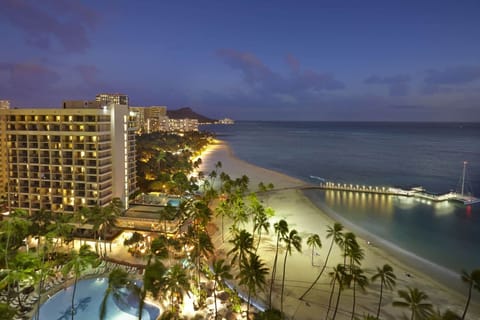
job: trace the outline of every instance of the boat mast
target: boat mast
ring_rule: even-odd
[[[467,161],[464,161],[463,164],[463,170],[462,179],[461,194],[463,197],[464,193],[464,187],[465,179],[466,169]]]

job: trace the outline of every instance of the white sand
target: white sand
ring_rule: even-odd
[[[287,259],[284,310],[290,319],[324,319],[330,294],[330,278],[328,274],[334,266],[344,261],[339,248],[335,246],[329,259],[327,268],[315,287],[305,298],[303,302],[298,299],[316,277],[326,257],[330,243],[326,236],[326,228],[333,225],[332,212],[328,215],[312,203],[297,187],[306,186],[305,182],[274,171],[252,165],[233,156],[227,144],[221,142],[212,146],[202,155],[202,165],[200,169],[208,174],[219,160],[223,165],[219,172],[224,171],[234,178],[246,175],[250,178],[251,189],[256,190],[259,182],[273,183],[276,190],[262,196],[264,203],[275,210],[275,215],[270,221],[272,226],[277,220],[284,219],[288,222],[289,228],[298,230],[303,239],[303,253],[294,252]],[[461,281],[449,278],[442,270],[426,263],[421,263],[406,251],[402,253],[399,249],[352,225],[336,216],[333,217],[357,234],[357,240],[365,251],[365,258],[362,263],[362,268],[366,271],[369,278],[376,272],[376,266],[380,267],[387,263],[392,266],[397,277],[397,284],[393,292],[384,290],[380,319],[399,319],[403,313],[410,315],[408,311],[393,307],[391,302],[397,298],[397,290],[406,290],[407,286],[416,287],[428,294],[431,303],[442,310],[449,309],[461,315],[466,301],[467,286],[464,296],[451,288],[461,288]],[[361,316],[368,313],[376,315],[379,295],[379,282],[368,285],[365,293],[357,292],[356,316]],[[262,236],[262,242],[258,254],[271,269],[273,262],[275,241],[272,227],[269,235]],[[342,293],[337,319],[350,319],[349,313],[352,309],[352,289],[345,289]],[[323,246],[315,257],[315,267],[311,263],[311,250],[306,243],[306,239],[312,232],[320,235]],[[283,252],[279,255],[277,277],[273,307],[280,309],[280,290],[284,256]],[[480,305],[474,300],[480,297],[477,293],[472,300],[466,319],[480,319]],[[216,232],[214,240],[220,254],[229,251],[228,237],[222,244],[220,231]],[[437,278],[442,277],[442,284],[427,275],[433,275]],[[266,294],[259,294],[258,298],[266,302]],[[366,239],[372,241],[374,245],[368,245]],[[246,226],[251,233],[252,226]]]

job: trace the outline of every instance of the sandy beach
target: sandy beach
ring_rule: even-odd
[[[284,310],[290,319],[325,319],[331,289],[329,273],[333,266],[343,262],[340,249],[335,246],[329,259],[327,268],[314,289],[301,302],[299,298],[315,279],[327,255],[330,242],[326,237],[327,226],[332,226],[335,220],[345,225],[345,230],[355,232],[358,242],[365,251],[365,258],[362,262],[362,267],[369,279],[375,273],[376,268],[388,263],[393,267],[397,279],[394,291],[384,290],[380,319],[401,319],[403,314],[410,315],[409,310],[391,306],[397,296],[397,290],[406,290],[408,286],[417,288],[427,293],[432,304],[443,311],[449,309],[461,315],[465,305],[468,286],[463,286],[464,294],[460,293],[462,286],[461,280],[426,262],[421,262],[415,257],[350,224],[325,208],[321,209],[312,203],[305,195],[302,189],[307,183],[280,173],[250,164],[235,157],[227,144],[219,140],[219,144],[211,145],[202,156],[202,163],[200,170],[208,174],[219,160],[222,164],[220,171],[224,171],[234,178],[246,175],[250,178],[251,190],[256,190],[259,182],[273,183],[276,190],[260,195],[264,204],[274,209],[275,215],[270,222],[272,226],[277,220],[286,219],[290,229],[296,229],[303,238],[302,253],[292,252],[287,261],[284,304]],[[380,283],[369,283],[364,294],[357,290],[356,299],[356,315],[360,317],[369,313],[375,316],[378,304]],[[258,253],[264,262],[271,268],[273,263],[275,242],[272,227],[269,235],[264,235]],[[342,294],[336,319],[351,319],[353,290],[345,288]],[[275,284],[274,307],[280,310],[280,291],[283,256],[283,251],[279,257],[277,277]],[[306,243],[307,237],[313,233],[319,234],[323,247],[316,250],[313,267],[311,259],[311,250]],[[474,294],[466,319],[480,319],[480,306],[478,302],[479,294]],[[213,239],[220,255],[229,250],[228,237],[223,243],[218,227]],[[260,300],[267,301],[266,293],[257,295]],[[251,230],[251,226],[246,226],[246,230]]]

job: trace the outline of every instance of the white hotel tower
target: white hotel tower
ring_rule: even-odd
[[[127,105],[110,104],[102,107],[52,109],[4,109],[4,132],[6,148],[2,149],[1,156],[7,159],[7,196],[10,209],[24,209],[30,213],[43,209],[53,212],[74,213],[82,207],[98,205],[104,206],[117,196],[128,208],[128,197],[136,190],[135,139],[135,113],[129,111]]]

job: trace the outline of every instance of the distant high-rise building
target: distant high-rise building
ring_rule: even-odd
[[[8,100],[0,100],[0,197],[6,197],[7,177],[7,158],[6,154],[7,150],[6,135],[6,110],[10,109],[10,104]]]
[[[168,131],[168,118],[166,115],[167,106],[154,106],[142,107],[138,106],[136,107],[130,107],[130,109],[138,114],[137,119],[137,126],[139,134],[155,132],[162,131]]]
[[[101,108],[31,109],[11,109],[1,113],[5,116],[7,149],[2,149],[2,158],[8,158],[8,183],[7,196],[10,209],[24,209],[31,213],[42,209],[57,212],[73,213],[84,207],[97,205],[105,206],[116,196],[128,207],[128,198],[136,189],[135,113],[129,111],[127,105],[109,105]]]
[[[191,119],[185,118],[187,119],[169,119],[168,122],[168,131],[171,132],[183,132],[198,131],[198,129],[199,123],[197,119]]]
[[[101,93],[96,95],[96,101],[102,102],[106,104],[110,104],[111,103],[116,104],[127,105],[127,107],[129,103],[128,96],[124,94],[116,93]]]

